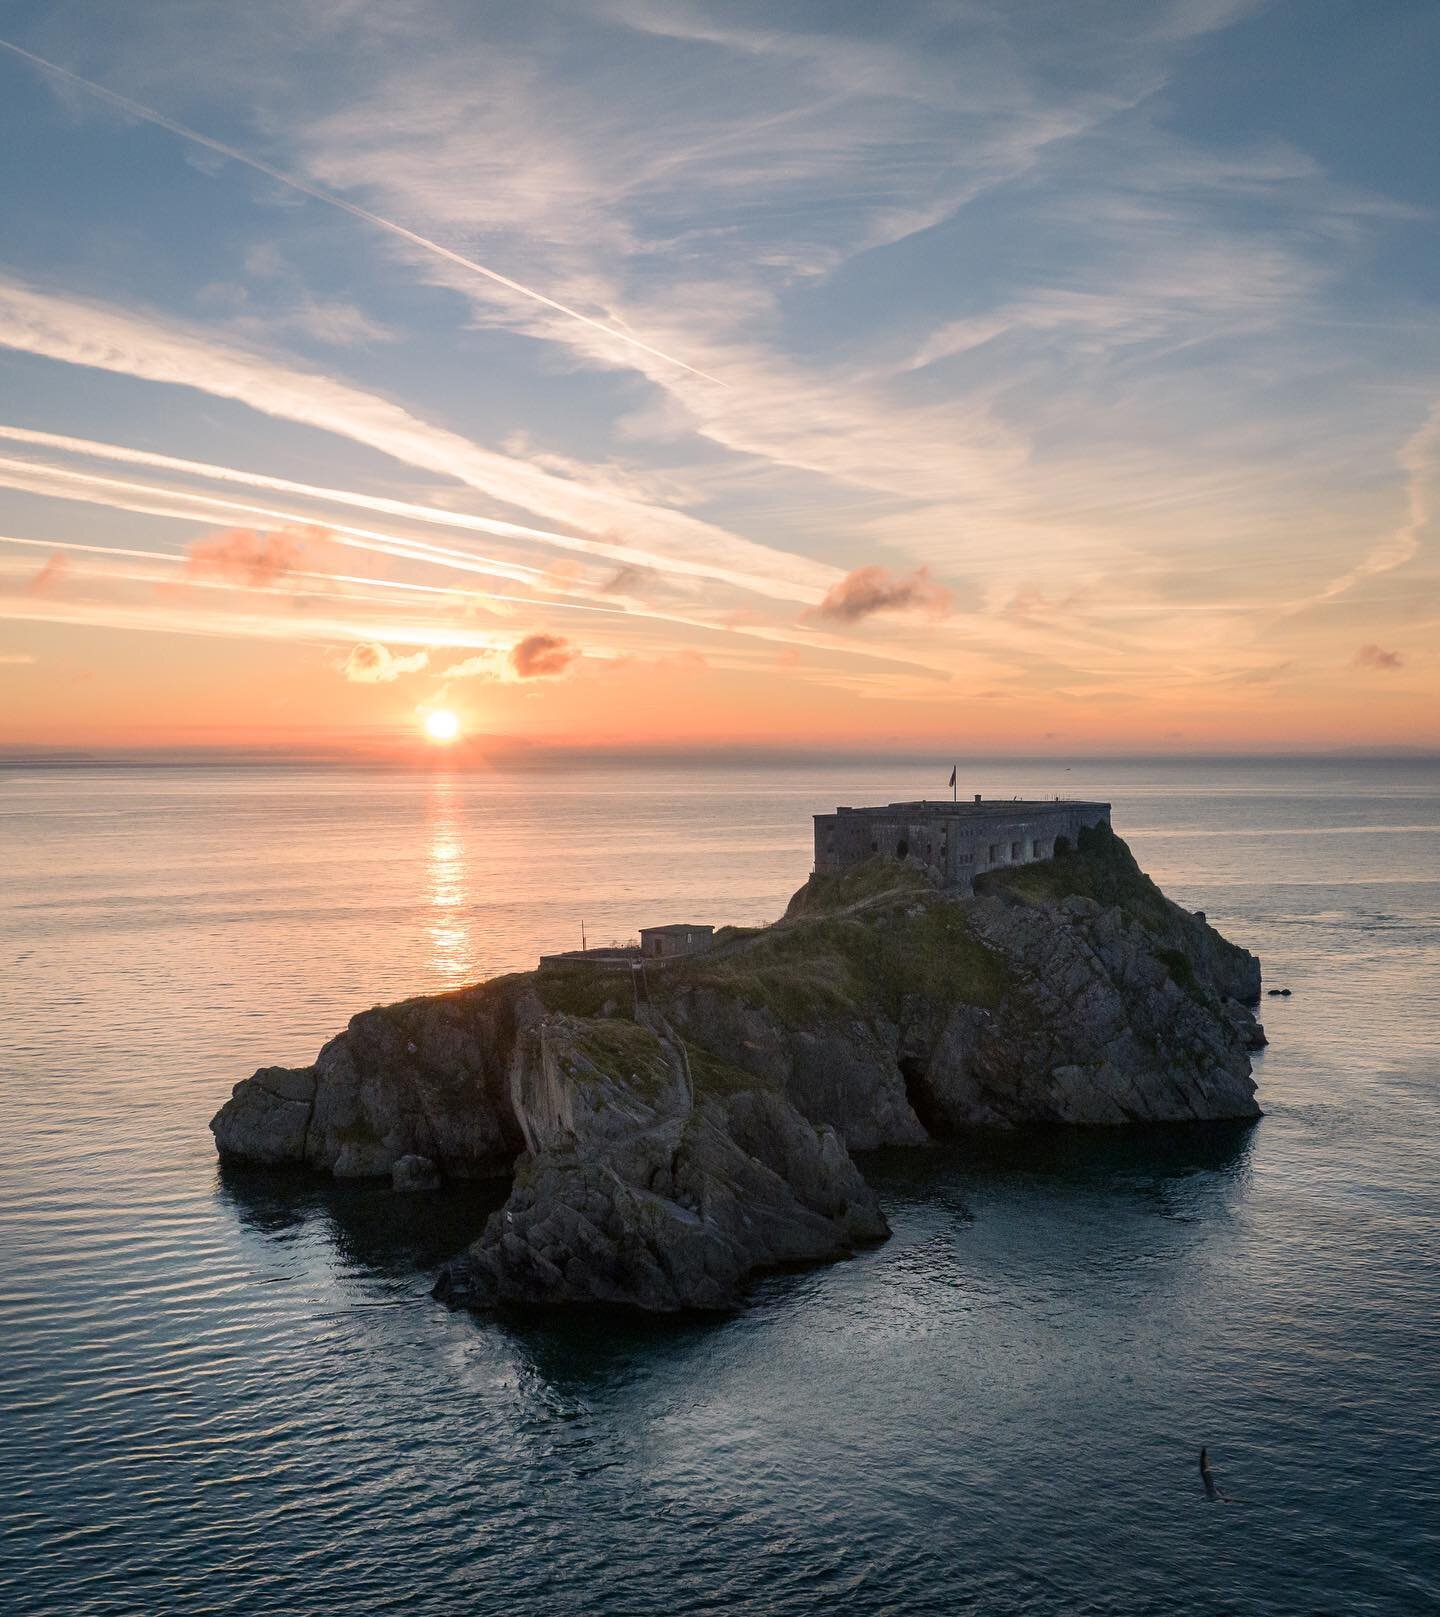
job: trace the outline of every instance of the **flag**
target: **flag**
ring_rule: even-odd
[[[958,765],[951,768],[952,770],[948,783],[953,788],[957,785],[957,775]]]

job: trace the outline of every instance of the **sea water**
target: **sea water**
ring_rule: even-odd
[[[220,1170],[206,1125],[234,1082],[262,1063],[302,1063],[359,1008],[528,966],[542,949],[631,938],[642,924],[770,920],[809,871],[809,814],[844,804],[944,793],[949,761],[932,764],[640,767],[413,774],[291,768],[36,769],[0,773],[0,1499],[0,1609],[28,1614],[614,1613],[1203,1614],[1423,1613],[1437,1606],[1440,1329],[1440,767],[1424,762],[962,764],[965,792],[1098,796],[1167,892],[1263,957],[1270,1047],[1256,1063],[1265,1118],[1253,1126],[1031,1134],[885,1154],[865,1162],[895,1233],[846,1264],[764,1280],[742,1317],[678,1321],[485,1318],[447,1312],[427,1296],[435,1267],[474,1234],[504,1191],[480,1184],[408,1198],[380,1186]],[[1203,1443],[1232,1505],[1205,1502],[1195,1461]]]

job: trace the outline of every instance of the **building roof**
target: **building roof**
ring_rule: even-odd
[[[692,933],[713,933],[714,929],[712,925],[696,924],[677,924],[673,923],[659,926],[640,928],[641,936],[658,934],[665,935],[680,935]]]
[[[893,803],[888,805],[855,807],[838,806],[834,814],[874,817],[915,816],[940,816],[974,820],[1006,820],[1043,812],[1062,812],[1076,810],[1108,810],[1110,805],[1104,802],[1058,798],[1042,799],[1009,799],[959,800],[923,800]],[[829,818],[821,814],[815,818]]]

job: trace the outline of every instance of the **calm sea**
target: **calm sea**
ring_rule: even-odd
[[[655,768],[435,776],[258,769],[12,771],[0,777],[0,1416],[0,1608],[24,1614],[616,1613],[1343,1614],[1434,1612],[1440,1593],[1440,768],[1428,763],[967,765],[963,787],[998,795],[1069,792],[1113,799],[1116,825],[1167,890],[1255,951],[1292,998],[1262,1002],[1273,1045],[1258,1064],[1265,1118],[1253,1128],[1027,1139],[893,1155],[869,1165],[896,1232],[888,1244],[833,1269],[766,1281],[747,1316],[713,1323],[502,1322],[447,1313],[426,1296],[434,1267],[475,1232],[495,1192],[477,1187],[432,1196],[218,1172],[205,1123],[236,1080],[264,1062],[304,1062],[357,1008],[530,964],[536,953],[675,920],[758,922],[775,916],[808,870],[808,815],[836,804],[942,792],[949,762],[935,767]],[[1195,1461],[1202,1442],[1233,1505],[1204,1503]]]

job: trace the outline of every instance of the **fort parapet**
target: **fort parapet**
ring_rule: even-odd
[[[871,807],[838,807],[833,814],[814,815],[815,869],[817,875],[842,870],[876,856],[915,860],[931,869],[946,887],[969,892],[976,876],[994,868],[1052,858],[1061,838],[1073,846],[1081,829],[1110,822],[1110,804],[1066,799],[983,799],[977,795],[972,801],[914,801]]]

